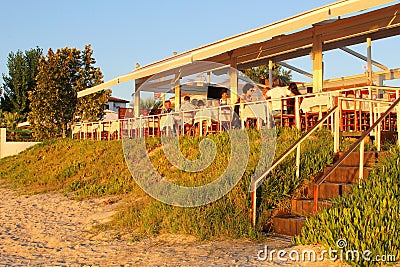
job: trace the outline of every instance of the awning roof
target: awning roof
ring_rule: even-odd
[[[390,0],[341,0],[276,22],[199,47],[135,69],[131,72],[91,88],[78,92],[78,98],[124,82],[148,77],[154,74],[192,63],[193,61],[206,60],[227,64],[236,64],[240,69],[264,64],[267,58],[271,59],[282,60],[306,55],[311,51],[312,39],[316,32],[323,33],[324,50],[332,49],[365,41],[365,35],[372,35],[377,39],[400,34],[400,16],[396,16],[399,10],[400,3],[381,10],[373,11],[374,15],[355,16],[350,18],[331,21],[330,19],[347,15],[396,1]],[[320,23],[327,21],[332,23]]]

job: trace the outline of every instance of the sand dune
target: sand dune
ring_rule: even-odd
[[[111,232],[95,232],[91,230],[95,225],[109,220],[118,204],[111,204],[104,199],[77,201],[68,198],[58,193],[51,193],[28,196],[15,194],[17,192],[0,187],[0,266],[13,266],[17,265],[28,266],[161,266],[290,266],[340,266],[342,263],[326,261],[317,263],[303,262],[261,261],[257,259],[257,253],[267,245],[269,249],[294,249],[289,241],[273,239],[261,243],[257,243],[243,240],[231,241],[211,241],[201,242],[190,236],[176,235],[164,235],[135,242],[118,238]]]

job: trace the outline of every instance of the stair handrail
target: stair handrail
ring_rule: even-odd
[[[313,211],[317,213],[318,207],[318,195],[319,187],[327,178],[340,164],[342,164],[345,159],[355,150],[358,145],[360,145],[360,155],[359,178],[362,179],[363,177],[364,152],[364,146],[365,138],[377,127],[378,127],[383,120],[400,102],[400,98],[397,98],[385,112],[374,122],[372,126],[367,129],[359,138],[325,173],[317,179],[314,183],[313,204],[314,204]]]
[[[339,111],[338,106],[336,106],[331,109],[308,131],[305,133],[293,144],[275,160],[274,160],[269,168],[261,174],[256,180],[252,180],[251,187],[252,198],[251,196],[252,204],[252,221],[254,227],[256,224],[256,194],[259,183],[288,156],[297,148],[296,161],[296,168],[297,166],[296,174],[299,178],[300,156],[300,144],[304,141],[329,118]]]

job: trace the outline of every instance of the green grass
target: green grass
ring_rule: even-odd
[[[53,191],[72,193],[78,198],[84,198],[117,195],[122,198],[120,209],[111,222],[103,226],[132,231],[136,237],[166,233],[191,234],[201,239],[220,238],[246,238],[257,239],[263,237],[260,233],[264,223],[270,219],[274,208],[284,206],[305,180],[309,180],[320,171],[332,159],[332,135],[326,131],[317,132],[312,138],[302,145],[301,175],[298,179],[295,175],[294,155],[292,155],[270,174],[258,190],[258,204],[259,220],[256,229],[251,226],[251,199],[249,188],[260,157],[261,145],[261,135],[255,131],[248,131],[250,149],[249,160],[243,176],[236,186],[224,197],[212,203],[199,207],[185,208],[167,205],[151,198],[140,188],[132,177],[125,162],[121,141],[97,141],[62,139],[44,142],[16,156],[0,160],[0,175],[2,181],[27,193],[39,193]],[[214,161],[200,173],[189,173],[172,166],[169,162],[161,146],[161,140],[157,138],[146,139],[146,148],[155,169],[169,181],[186,186],[198,186],[211,182],[222,174],[232,156],[230,151],[231,141],[226,133],[207,136],[214,141],[217,151]],[[182,137],[180,141],[180,149],[185,157],[194,160],[200,157],[199,145],[203,138],[197,137]],[[295,129],[278,129],[276,155],[279,155],[302,134]],[[131,158],[135,155],[135,151],[129,151],[126,157]]]

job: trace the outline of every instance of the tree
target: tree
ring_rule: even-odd
[[[269,79],[269,69],[267,65],[260,65],[262,66],[246,69],[245,71],[245,75],[249,77],[252,80],[257,83],[264,83],[265,80]],[[275,82],[275,80],[279,80],[282,82],[282,86],[288,85],[291,81],[292,77],[291,70],[285,70],[281,67],[283,66],[275,65],[274,64],[273,71],[273,78]]]
[[[38,47],[23,52],[19,50],[15,53],[9,53],[7,66],[9,71],[8,75],[3,74],[3,95],[1,98],[1,106],[2,110],[9,111],[17,114],[20,119],[25,119],[29,111],[29,103],[28,92],[34,90],[36,83],[35,78],[38,72],[37,68],[39,63],[39,59],[42,55],[42,49]]]
[[[50,48],[45,58],[44,56],[40,59],[37,78],[37,86],[29,95],[31,111],[29,114],[29,118],[35,137],[39,139],[44,139],[62,136],[66,137],[69,126],[73,121],[75,117],[79,116],[81,120],[98,120],[102,118],[103,114],[102,108],[107,101],[107,92],[103,92],[81,99],[77,99],[77,92],[100,83],[103,76],[99,68],[96,68],[92,65],[96,62],[92,57],[93,52],[88,44],[83,52],[75,48],[66,48],[58,49],[55,54]]]
[[[78,101],[74,117],[79,119],[81,121],[96,121],[103,118],[104,114],[104,106],[107,102],[111,93],[110,89],[105,91],[102,91],[89,95],[83,97],[78,99]],[[81,55],[82,64],[80,73],[82,78],[79,80],[77,89],[78,91],[95,86],[103,82],[103,75],[99,67],[93,67],[96,62],[92,55],[93,55],[93,51],[90,44],[85,46],[84,50]]]

